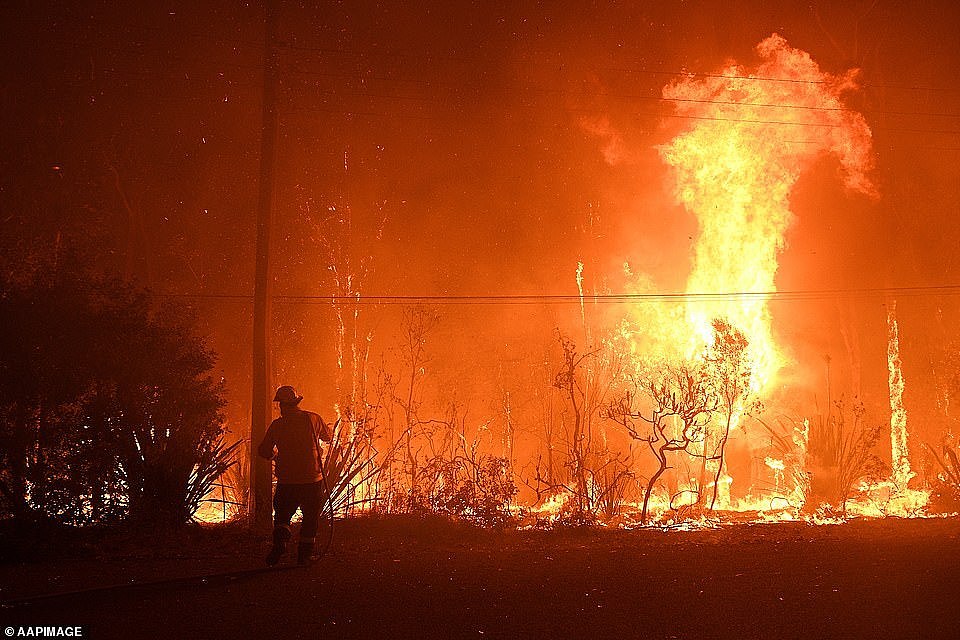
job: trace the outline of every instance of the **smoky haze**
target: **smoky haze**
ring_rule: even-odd
[[[805,416],[839,393],[860,396],[876,422],[888,420],[885,304],[898,297],[909,413],[932,438],[943,415],[936,402],[934,361],[957,336],[958,307],[952,291],[874,293],[878,288],[933,287],[958,284],[960,109],[960,9],[948,2],[774,3],[756,2],[630,3],[616,7],[430,2],[399,6],[364,3],[279,3],[279,137],[276,185],[275,383],[297,384],[311,407],[331,418],[349,393],[351,346],[366,354],[368,375],[385,370],[404,385],[402,304],[341,305],[339,320],[328,296],[420,296],[441,318],[427,339],[421,392],[424,413],[443,414],[453,403],[465,409],[470,429],[489,428],[490,442],[503,447],[507,413],[521,425],[528,453],[538,446],[536,426],[550,408],[559,357],[554,331],[560,328],[585,350],[628,313],[624,305],[572,300],[448,300],[452,296],[576,296],[578,262],[585,294],[622,293],[626,285],[625,263],[661,293],[683,292],[691,267],[697,220],[672,198],[672,175],[656,149],[691,127],[662,96],[663,87],[687,73],[716,73],[731,61],[755,68],[755,45],[776,32],[834,75],[859,67],[861,87],[844,98],[872,128],[877,200],[845,192],[836,160],[826,156],[801,176],[790,197],[793,215],[776,279],[778,290],[821,292],[771,301],[774,332],[795,364],[785,374],[782,392],[800,389],[789,409]],[[74,238],[94,245],[100,261],[198,309],[229,386],[231,426],[238,436],[249,430],[251,304],[264,40],[262,6],[174,1],[137,8],[125,3],[11,3],[4,8],[2,203],[6,247]]]

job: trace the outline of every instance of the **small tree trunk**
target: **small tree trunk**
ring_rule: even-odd
[[[658,469],[648,482],[645,492],[644,497],[641,516],[641,524],[645,525],[647,521],[648,509],[648,503],[655,485],[667,468],[665,451],[661,450],[657,452],[657,457],[659,465]]]
[[[728,440],[731,427],[732,415],[728,410],[726,421],[725,431],[720,443],[718,465],[714,478],[713,489],[710,506],[710,510],[713,511],[716,503],[720,478],[723,472],[725,459],[725,446]]]

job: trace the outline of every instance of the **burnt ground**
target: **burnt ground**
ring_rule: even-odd
[[[0,625],[86,625],[92,638],[700,638],[960,638],[960,520],[955,519],[866,521],[819,527],[796,523],[733,526],[697,531],[570,529],[547,531],[504,531],[480,530],[440,521],[359,519],[338,523],[330,552],[312,567],[95,591],[88,588],[260,567],[267,541],[236,527],[194,529],[171,538],[140,535],[98,541],[86,548],[86,557],[12,562],[0,567]],[[69,595],[10,604],[13,599],[74,591]]]

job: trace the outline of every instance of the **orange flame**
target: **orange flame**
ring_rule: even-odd
[[[844,108],[840,94],[855,87],[856,70],[836,77],[823,72],[807,53],[792,48],[776,33],[756,46],[761,62],[754,73],[730,63],[721,73],[707,76],[692,76],[666,86],[663,96],[676,102],[678,115],[696,121],[695,126],[659,150],[664,161],[674,169],[676,181],[675,196],[697,219],[700,225],[686,292],[693,294],[739,294],[734,296],[691,300],[687,310],[688,333],[701,345],[710,343],[712,318],[725,318],[749,337],[754,376],[751,385],[756,393],[768,388],[787,360],[774,340],[768,303],[769,293],[774,292],[778,258],[786,243],[785,235],[793,219],[789,196],[802,172],[826,153],[838,157],[847,187],[868,194],[875,193],[867,175],[871,167],[871,133],[862,115]]]
[[[676,103],[676,116],[693,124],[658,150],[663,161],[673,169],[675,200],[696,217],[699,227],[692,250],[692,265],[687,281],[685,310],[665,305],[637,304],[620,328],[633,353],[642,358],[689,358],[708,353],[714,346],[714,319],[723,319],[747,338],[745,361],[750,395],[761,400],[769,396],[789,358],[776,339],[768,300],[775,291],[779,257],[787,244],[786,235],[795,217],[790,208],[790,195],[801,175],[825,157],[834,157],[846,188],[873,197],[877,195],[868,175],[872,169],[871,131],[862,115],[843,106],[842,94],[856,88],[856,69],[836,76],[823,72],[807,53],[791,47],[775,33],[755,47],[760,62],[753,70],[731,62],[718,73],[685,77],[663,88],[663,97]],[[804,464],[807,427],[793,435],[798,451],[787,461],[772,457],[764,458],[777,496],[732,498],[729,490],[734,480],[712,461],[707,486],[696,489],[701,493],[716,484],[717,503],[721,509],[783,511],[769,517],[792,517],[788,510],[803,506],[805,490],[791,467]],[[637,292],[650,293],[657,290],[649,276],[625,270]],[[732,434],[728,427],[710,442],[704,441],[702,455],[725,441]],[[732,407],[731,423],[736,427],[744,406]]]
[[[907,414],[903,402],[904,383],[902,373],[902,364],[900,355],[899,334],[895,301],[891,301],[888,305],[887,311],[888,333],[888,365],[891,412],[891,422],[892,472],[891,479],[897,486],[906,489],[910,479],[916,474],[911,473],[908,452]]]

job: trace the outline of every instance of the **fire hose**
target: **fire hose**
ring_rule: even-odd
[[[92,594],[131,590],[147,590],[153,588],[195,584],[205,587],[220,585],[265,574],[306,568],[310,565],[286,564],[284,565],[270,566],[167,578],[149,581],[138,581],[80,589],[9,599],[0,601],[0,610],[16,608],[41,602]],[[315,560],[320,560],[326,555],[332,543],[334,520],[334,500],[324,477],[322,480],[327,500],[326,510],[328,523],[326,540]]]
[[[31,596],[0,601],[0,609],[5,609],[32,604],[36,602],[96,593],[103,593],[121,590],[146,589],[171,585],[197,583],[204,586],[209,586],[218,582],[226,582],[268,573],[306,568],[310,565],[293,564],[295,565],[281,565],[186,576],[180,576],[151,581],[133,582]],[[322,559],[329,550],[332,543],[335,518],[335,506],[334,497],[326,480],[326,473],[322,473],[321,480],[327,503],[325,507],[327,526],[326,540],[314,560]],[[322,456],[318,445],[318,455]],[[340,423],[338,419],[335,427]]]
[[[326,481],[326,473],[322,473],[321,478],[324,488],[324,492],[327,497],[327,503],[326,510],[328,514],[327,539],[323,547],[317,557],[319,561],[327,552],[332,543],[335,517],[335,507],[334,498],[331,490]]]

